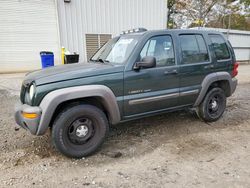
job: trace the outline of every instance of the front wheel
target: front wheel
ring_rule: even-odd
[[[56,119],[52,128],[52,139],[56,149],[68,157],[79,158],[89,155],[93,153],[100,147],[104,140],[108,132],[109,128],[108,121],[103,111],[96,107],[91,105],[78,105],[67,109],[60,113]]]
[[[226,99],[225,92],[220,88],[213,88],[207,93],[202,103],[197,108],[197,115],[203,120],[207,122],[212,122],[218,120],[223,114],[225,110],[226,106]]]

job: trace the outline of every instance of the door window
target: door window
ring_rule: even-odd
[[[214,49],[217,60],[223,60],[228,59],[230,58],[230,54],[226,43],[222,36],[213,34],[214,35],[209,35],[212,42],[213,48]]]
[[[175,65],[175,61],[173,44],[172,39],[170,36],[164,35],[166,36],[160,36],[154,37],[147,41],[147,42],[144,46],[140,54],[140,59],[141,61],[143,57],[148,56],[152,56],[156,58],[156,66],[159,67],[164,66],[168,66]]]
[[[182,56],[182,64],[189,64],[196,63],[205,62],[209,61],[209,57],[207,48],[204,40],[202,36],[200,35],[180,35],[181,52]]]

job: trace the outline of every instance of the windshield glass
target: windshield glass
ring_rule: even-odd
[[[129,36],[121,36],[123,37],[114,38],[108,41],[104,46],[99,49],[96,53],[90,60],[93,61],[108,62],[121,64],[122,63],[127,59],[133,50],[138,41],[137,40],[135,37]]]

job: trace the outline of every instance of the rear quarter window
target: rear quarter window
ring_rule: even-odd
[[[210,34],[209,36],[211,40],[212,44],[217,60],[223,60],[230,59],[230,55],[228,47],[226,43],[226,42],[222,36],[215,34]]]

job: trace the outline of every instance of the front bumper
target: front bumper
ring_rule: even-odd
[[[22,127],[23,128],[30,131],[33,135],[36,135],[40,121],[41,116],[42,112],[41,108],[40,107],[36,107],[30,106],[26,104],[18,104],[15,109],[15,119],[16,123]],[[30,118],[24,117],[23,113],[32,114],[36,114],[38,115],[34,118]]]

